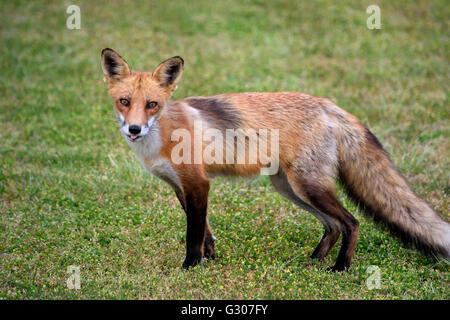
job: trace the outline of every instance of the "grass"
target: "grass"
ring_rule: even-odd
[[[15,1],[1,3],[0,56],[0,298],[5,299],[315,299],[449,299],[449,264],[443,261],[434,261],[402,246],[398,240],[362,217],[342,193],[341,200],[361,220],[360,237],[350,273],[338,274],[324,271],[336,258],[337,248],[323,263],[307,259],[322,235],[322,226],[312,215],[298,209],[275,192],[267,179],[262,177],[250,181],[217,179],[212,183],[209,207],[210,223],[218,239],[216,246],[218,258],[184,273],[180,267],[184,256],[185,218],[174,194],[167,185],[144,172],[120,135],[114,122],[111,102],[102,79],[100,52],[104,46],[120,51],[135,70],[150,70],[167,56],[180,55],[185,59],[185,73],[174,98],[223,92],[263,91],[301,91],[329,98],[364,121],[380,139],[398,167],[419,194],[448,219],[449,215],[449,20],[449,7],[447,1],[380,1],[382,30],[366,29],[366,8],[374,2],[315,1],[310,3],[294,1],[205,1],[192,2],[164,1],[122,3],[118,1],[76,1],[81,9],[81,30],[67,30],[66,23],[68,1],[53,2]],[[70,290],[66,285],[69,265],[78,265],[81,271],[81,290]],[[368,290],[366,269],[371,265],[379,266],[382,280],[380,289]]]

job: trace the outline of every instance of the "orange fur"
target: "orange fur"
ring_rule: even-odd
[[[275,188],[286,197],[313,214],[324,224],[325,234],[311,257],[322,259],[329,253],[341,234],[342,246],[333,270],[341,271],[349,268],[358,235],[359,223],[338,201],[335,189],[335,180],[340,176],[351,193],[377,217],[406,239],[431,252],[438,252],[448,257],[450,253],[450,226],[427,203],[412,192],[405,180],[397,171],[379,142],[359,120],[327,99],[296,92],[262,93],[229,93],[206,97],[194,97],[172,102],[170,97],[181,77],[184,63],[180,57],[174,57],[163,62],[152,72],[131,71],[123,58],[109,48],[102,52],[102,65],[116,112],[121,119],[121,125],[149,126],[148,137],[136,142],[127,140],[131,147],[135,149],[143,164],[148,170],[169,183],[174,189],[187,215],[188,222],[187,239],[187,255],[183,265],[187,267],[197,264],[203,256],[214,257],[214,238],[206,217],[206,211],[210,177],[217,174],[236,176],[245,176],[258,174],[262,168],[268,166],[258,154],[256,163],[249,163],[249,150],[253,140],[262,136],[246,137],[243,150],[238,150],[237,143],[233,141],[229,147],[236,150],[233,163],[194,163],[194,152],[190,157],[190,163],[175,163],[171,157],[178,142],[171,138],[176,129],[183,129],[193,137],[196,121],[201,121],[204,130],[214,128],[225,135],[227,129],[256,130],[279,130],[279,170],[271,178]],[[246,163],[236,164],[238,152],[244,152]],[[149,101],[157,101],[157,107],[149,109],[147,105]],[[268,145],[268,153],[274,152],[274,145]],[[131,103],[126,107],[120,100],[126,99]],[[190,149],[195,149],[195,141],[190,141]],[[202,140],[201,150],[209,145]]]

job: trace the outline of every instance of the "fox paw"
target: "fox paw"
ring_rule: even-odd
[[[211,238],[207,239],[205,239],[204,246],[204,252],[203,256],[206,258],[214,260],[216,258],[214,241],[217,239],[213,236]]]
[[[202,257],[198,258],[199,257],[186,257],[182,265],[183,269],[187,269],[186,270],[197,265],[202,261]]]

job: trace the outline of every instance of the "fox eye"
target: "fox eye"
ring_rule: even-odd
[[[152,102],[147,103],[146,108],[148,109],[152,109],[156,107],[157,107],[158,103],[154,101],[150,101]]]
[[[130,103],[129,100],[125,99],[120,99],[120,103],[125,106],[129,106]]]

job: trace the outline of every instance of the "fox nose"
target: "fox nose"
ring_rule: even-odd
[[[141,127],[137,125],[130,125],[129,128],[129,132],[132,134],[139,134],[141,131]]]

